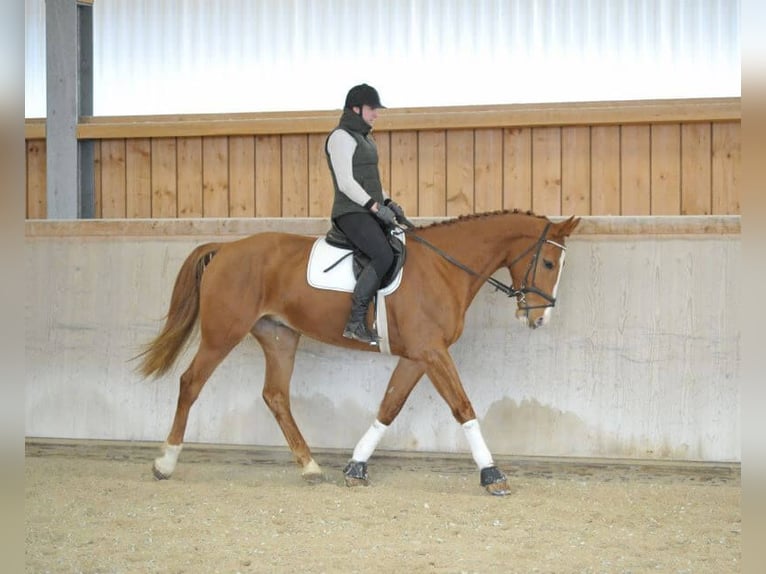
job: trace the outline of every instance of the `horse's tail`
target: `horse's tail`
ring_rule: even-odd
[[[154,376],[158,377],[164,374],[173,366],[191,333],[196,323],[199,311],[200,283],[204,269],[220,247],[220,243],[209,243],[200,246],[193,250],[183,263],[175,282],[165,324],[162,330],[135,358],[140,358],[141,362],[137,369],[143,377]]]

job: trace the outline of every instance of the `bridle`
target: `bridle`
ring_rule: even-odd
[[[552,294],[545,293],[536,287],[535,282],[537,267],[537,262],[543,245],[547,243],[557,247],[563,252],[567,251],[565,246],[545,237],[552,223],[548,222],[536,243],[532,245],[513,260],[508,266],[509,270],[521,259],[534,249],[535,252],[530,261],[520,288],[518,291],[519,296],[518,305],[521,310],[528,311],[532,309],[554,307],[556,299]],[[527,305],[525,295],[532,292],[547,301],[547,304],[539,305]]]
[[[547,243],[555,246],[565,252],[565,246],[546,237],[552,222],[548,222],[536,242],[524,251],[507,265],[509,270],[534,249],[534,254],[531,259],[522,283],[518,289],[504,283],[490,276],[483,280],[510,297],[517,297],[517,305],[520,310],[527,311],[540,308],[554,307],[556,299],[552,294],[545,293],[535,286],[536,266],[543,245]],[[451,263],[471,275],[481,277],[479,273],[470,268],[418,235],[407,234],[413,239],[425,245]],[[530,293],[538,295],[548,303],[539,305],[527,305],[525,296]],[[412,231],[417,228],[410,222],[405,220],[406,231]]]

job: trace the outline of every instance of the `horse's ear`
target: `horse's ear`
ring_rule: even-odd
[[[579,224],[582,218],[579,217],[572,216],[564,221],[559,223],[559,227],[560,233],[564,236],[569,236]]]

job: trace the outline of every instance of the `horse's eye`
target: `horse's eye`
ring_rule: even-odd
[[[543,262],[546,269],[551,270],[554,268],[554,264],[552,261],[548,260],[544,260]]]

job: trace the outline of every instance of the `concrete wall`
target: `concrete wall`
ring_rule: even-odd
[[[469,309],[463,336],[452,350],[466,389],[475,406],[491,450],[497,454],[615,457],[740,461],[739,307],[740,249],[739,217],[603,218],[586,218],[569,244],[567,263],[552,324],[536,331],[526,330],[513,319],[514,303],[486,286]],[[128,359],[158,331],[181,260],[200,242],[223,236],[235,237],[266,229],[284,229],[307,234],[322,234],[328,226],[323,219],[251,220],[27,222],[26,435],[35,437],[164,440],[175,408],[178,377],[191,358],[188,352],[171,375],[153,382],[137,378]],[[372,421],[396,358],[332,348],[304,338],[299,350],[292,390],[294,414],[311,446],[351,449]],[[185,441],[284,446],[278,426],[260,398],[264,365],[260,349],[252,338],[244,340],[216,371],[193,409]],[[462,431],[427,379],[422,380],[379,447],[385,450],[467,451]]]

